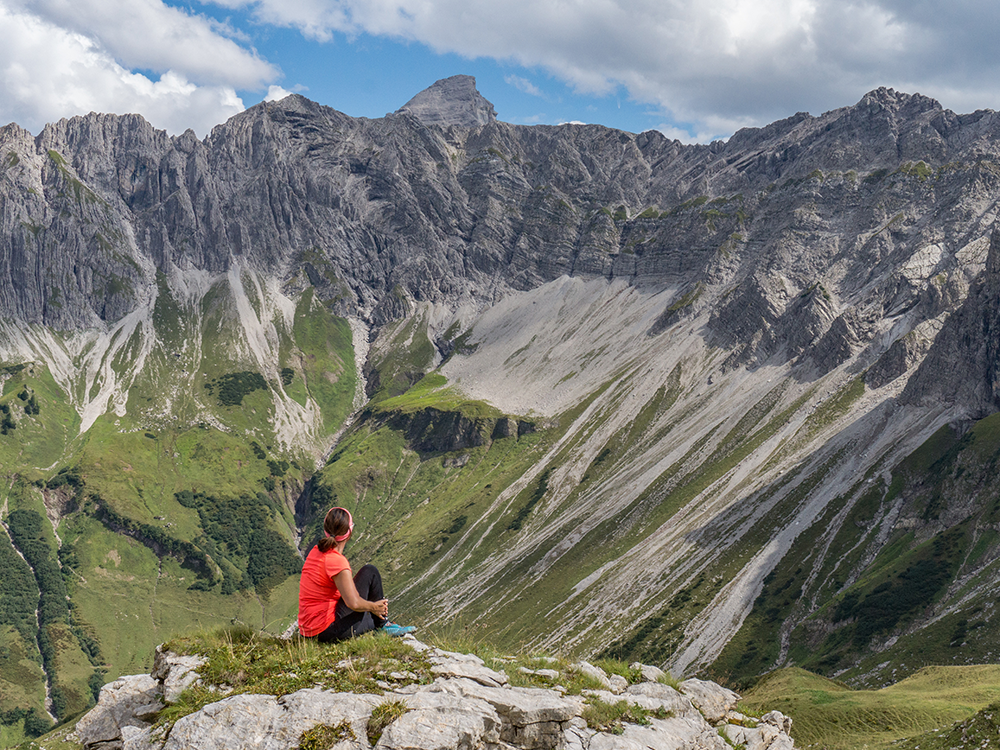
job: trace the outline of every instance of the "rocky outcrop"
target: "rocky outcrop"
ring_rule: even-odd
[[[96,706],[77,722],[75,733],[78,741],[88,748],[111,748],[125,737],[150,729],[152,717],[164,707],[162,683],[149,675],[133,675],[119,678],[103,686]]]
[[[202,657],[181,655],[163,649],[162,645],[156,649],[151,677],[159,681],[162,686],[162,693],[165,703],[174,703],[184,690],[201,681],[196,670],[206,662]]]
[[[627,686],[620,694],[590,690],[579,696],[565,695],[565,688],[512,687],[503,673],[490,670],[477,656],[434,649],[407,635],[410,646],[428,656],[437,676],[431,684],[412,684],[378,695],[307,688],[282,697],[246,693],[224,697],[166,727],[154,727],[146,720],[180,695],[168,692],[167,685],[191,684],[193,658],[158,649],[154,678],[142,675],[123,678],[103,688],[99,704],[79,721],[73,736],[87,750],[178,750],[197,747],[212,750],[292,750],[300,745],[303,734],[319,726],[339,727],[341,749],[369,750],[367,726],[373,711],[382,703],[401,702],[405,710],[381,732],[375,750],[541,750],[547,747],[568,750],[724,750],[729,747],[723,735],[751,750],[788,750],[794,746],[789,734],[792,720],[774,711],[757,721],[736,712],[737,695],[709,681],[687,680],[677,689],[648,678],[658,675],[654,667],[644,667],[644,682]],[[645,724],[624,723],[616,733],[588,727],[583,717],[588,701],[627,702],[652,714]],[[612,684],[608,674],[591,664],[573,665],[594,679]]]
[[[492,441],[510,437],[517,437],[536,431],[533,422],[506,417],[469,416],[461,411],[445,411],[433,408],[425,408],[413,411],[387,411],[374,414],[366,413],[363,420],[371,424],[373,430],[385,424],[402,433],[411,449],[426,454],[461,451],[487,444]]]
[[[427,125],[454,125],[462,127],[477,127],[496,121],[496,113],[492,104],[481,95],[476,88],[475,78],[467,75],[457,75],[439,81],[416,95],[395,113],[398,114],[409,113]]]

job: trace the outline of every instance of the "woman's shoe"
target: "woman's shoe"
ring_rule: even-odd
[[[392,637],[401,637],[406,634],[414,632],[416,628],[413,626],[402,626],[392,622],[388,622],[382,627],[381,631]]]

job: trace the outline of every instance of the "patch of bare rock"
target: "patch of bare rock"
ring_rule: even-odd
[[[639,665],[643,680],[635,685],[582,661],[572,668],[587,673],[607,689],[584,691],[583,695],[566,695],[563,688],[512,687],[504,672],[491,669],[477,656],[434,649],[407,635],[407,643],[428,656],[436,679],[430,684],[412,684],[376,695],[308,688],[283,696],[244,694],[226,696],[180,719],[168,728],[151,723],[159,709],[177,700],[182,690],[199,680],[200,659],[158,649],[152,674],[122,677],[102,687],[98,704],[80,720],[70,738],[87,750],[251,750],[294,750],[302,746],[303,735],[321,725],[338,728],[328,747],[338,750],[372,750],[367,727],[373,712],[382,703],[404,704],[406,709],[382,730],[373,750],[722,750],[741,746],[747,750],[789,750],[795,746],[789,734],[792,720],[775,710],[757,719],[741,715],[736,708],[740,696],[712,682],[689,678],[674,688],[658,680],[664,675],[657,668]],[[591,728],[584,716],[588,702],[614,704],[625,701],[646,717],[641,723],[623,722],[611,732]]]

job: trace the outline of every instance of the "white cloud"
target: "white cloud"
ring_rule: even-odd
[[[201,85],[191,82],[185,74],[168,68],[155,80],[123,68],[98,41],[84,34],[68,30],[21,8],[14,8],[0,4],[0,26],[4,31],[4,43],[0,48],[0,122],[14,121],[36,133],[46,122],[89,112],[140,113],[156,126],[177,134],[190,127],[200,135],[206,134],[214,125],[243,110],[243,104],[231,85]]]
[[[263,22],[296,28],[309,38],[327,41],[335,32],[364,33],[423,43],[436,51],[515,62],[528,67],[542,67],[583,93],[608,94],[622,85],[635,100],[653,103],[673,120],[691,123],[698,132],[727,133],[742,125],[763,123],[804,108],[815,113],[856,100],[866,91],[881,85],[942,97],[946,106],[989,105],[1000,98],[1000,47],[994,41],[1000,28],[1000,4],[977,1],[913,0],[507,0],[317,0],[215,0],[229,7],[248,7]]]
[[[533,96],[544,98],[543,92],[536,86],[528,80],[516,75],[510,74],[503,77],[506,83],[513,86],[523,92]]]
[[[719,133],[709,130],[693,131],[668,124],[663,124],[656,128],[656,129],[669,139],[677,140],[684,144],[707,143],[717,138]]]
[[[277,85],[270,85],[268,91],[263,100],[269,102],[274,101],[278,101],[292,94],[293,93]]]
[[[22,12],[29,12],[62,29],[82,34],[98,42],[105,51],[127,69],[171,70],[198,84],[219,84],[243,88],[258,88],[278,77],[278,71],[252,51],[243,48],[228,36],[237,35],[225,25],[199,15],[192,15],[166,5],[160,0],[6,0],[9,7],[16,8],[20,2]]]

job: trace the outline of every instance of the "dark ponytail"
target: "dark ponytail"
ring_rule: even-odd
[[[347,511],[340,507],[336,507],[328,511],[324,521],[323,528],[325,535],[317,544],[320,551],[324,553],[330,551],[336,546],[337,542],[334,537],[347,535],[350,530],[350,517]]]

